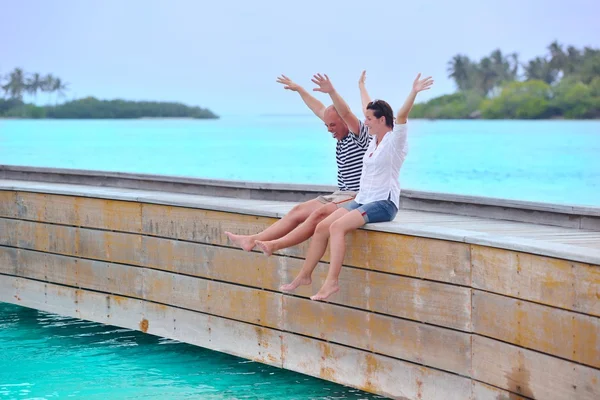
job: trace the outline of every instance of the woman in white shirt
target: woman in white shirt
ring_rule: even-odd
[[[329,241],[331,254],[329,271],[325,282],[317,294],[311,297],[312,300],[324,300],[339,290],[338,279],[345,254],[345,235],[367,223],[391,221],[396,215],[399,207],[400,185],[398,180],[400,169],[407,154],[407,131],[406,124],[408,115],[419,92],[429,89],[433,83],[431,77],[420,79],[420,73],[414,81],[411,92],[396,116],[395,125],[392,109],[387,102],[379,99],[368,103],[368,95],[364,86],[364,72],[360,82],[361,94],[365,115],[365,124],[368,128],[372,139],[363,159],[363,168],[361,176],[359,192],[355,199],[333,213],[317,225],[302,269],[294,281],[280,288],[285,291],[291,291],[301,285],[310,285],[312,272],[322,257]],[[339,96],[327,76],[318,74],[313,80],[319,87],[313,90],[329,93],[340,116],[350,126],[354,126],[358,119],[350,110],[346,103],[339,101]]]

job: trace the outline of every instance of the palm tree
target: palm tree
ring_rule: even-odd
[[[4,96],[2,97],[6,97],[7,93],[8,95],[8,90],[6,86],[3,82],[4,82],[5,78],[1,73],[0,76],[0,87],[3,91],[4,89]]]
[[[57,94],[57,100],[60,96],[60,98],[64,98],[66,93],[65,93],[68,89],[68,83],[64,82],[59,78],[55,78],[53,83],[52,90],[56,92]]]
[[[586,84],[591,83],[594,79],[598,79],[600,76],[600,50],[594,50],[586,48],[584,50],[584,54],[581,61],[578,66],[577,71],[577,75],[582,82]]]
[[[525,74],[527,80],[541,80],[549,84],[553,83],[557,80],[558,76],[558,72],[546,59],[539,57],[534,58],[536,59],[531,60],[528,64],[524,66]]]
[[[586,58],[595,56],[599,54],[600,54],[600,49],[595,49],[587,46],[585,47],[584,48],[583,57]]]
[[[493,60],[489,57],[484,57],[480,62],[477,69],[478,73],[478,89],[482,95],[487,96],[497,85],[500,80],[501,76],[498,72]]]
[[[564,71],[566,64],[567,58],[562,48],[562,45],[555,41],[548,46],[548,50],[550,51],[550,58],[551,56],[550,63],[551,67],[559,71]]]
[[[42,87],[43,81],[40,74],[39,73],[35,73],[27,80],[26,89],[28,93],[34,95],[37,101],[37,93]]]
[[[449,73],[448,77],[454,80],[459,90],[462,91],[467,90],[472,88],[472,84],[473,64],[469,58],[465,55],[457,54],[448,63],[447,72]]]
[[[573,46],[567,46],[566,59],[565,74],[572,74],[576,72],[579,68],[580,64],[582,61],[582,54],[578,49]]]
[[[2,87],[6,94],[8,94],[11,99],[22,100],[24,92],[26,88],[26,84],[24,78],[24,71],[20,68],[15,68],[14,71],[9,74],[8,78],[8,82],[4,85]]]
[[[49,93],[55,92],[54,91],[55,82],[55,78],[53,75],[49,74],[44,77],[43,77],[40,88],[42,92]]]
[[[491,69],[493,69],[497,76],[495,80],[494,87],[503,82],[512,80],[510,70],[511,66],[509,62],[507,57],[503,55],[500,49],[496,49],[491,53],[489,58],[491,61]]]
[[[518,53],[514,52],[510,54],[509,54],[508,58],[510,66],[510,72],[511,80],[517,80],[519,76],[519,65],[520,67],[519,57]]]
[[[501,50],[497,49],[491,53],[489,58],[492,64],[491,68],[497,73],[496,84],[500,84],[506,82],[511,82],[517,79],[518,75],[519,62],[517,53],[512,53],[506,55],[502,54]]]

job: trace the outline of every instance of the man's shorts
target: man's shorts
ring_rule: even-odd
[[[346,203],[352,201],[356,196],[358,192],[350,191],[336,191],[330,195],[320,196],[317,197],[317,200],[324,204],[335,203],[338,207],[342,207]]]

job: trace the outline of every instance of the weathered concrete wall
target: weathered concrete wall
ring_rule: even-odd
[[[268,258],[257,252],[247,253],[229,246],[224,230],[253,233],[275,222],[273,218],[145,203],[15,191],[0,191],[0,301],[138,330],[195,344],[401,399],[600,399],[600,266],[479,245],[361,229],[349,237],[340,291],[329,303],[312,302],[307,298],[317,291],[326,274],[327,257],[316,271],[312,287],[304,287],[293,295],[279,293],[278,286],[291,280],[301,267],[306,245],[288,249]]]
[[[0,179],[63,183],[68,184],[101,186],[193,194],[244,199],[263,199],[298,202],[309,200],[320,194],[330,193],[337,188],[331,186],[233,181],[174,176],[66,169],[22,166],[0,165]],[[575,205],[564,205],[442,193],[416,191],[403,188],[400,200],[401,208],[405,209],[438,212],[495,219],[525,222],[581,229],[600,230],[600,212],[598,208]]]

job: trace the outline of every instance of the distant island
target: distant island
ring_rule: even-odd
[[[472,118],[495,119],[549,119],[554,118],[577,119],[591,119],[600,118],[600,50],[587,47],[580,49],[571,46],[565,47],[556,41],[547,46],[548,54],[542,57],[537,57],[525,63],[521,63],[517,53],[503,54],[499,48],[478,62],[458,53],[448,63],[448,75],[456,84],[458,92],[434,98],[424,103],[416,104],[411,112],[411,118],[448,119],[465,119]]]
[[[27,74],[20,68],[16,68],[4,78],[0,75],[0,86],[4,92],[4,98],[0,98],[0,118],[32,118],[39,119],[43,118],[62,119],[123,119],[146,118],[183,118],[214,119],[219,117],[211,111],[205,108],[188,106],[182,103],[170,102],[162,102],[115,100],[102,100],[92,97],[69,101],[60,104],[40,106],[22,101],[25,93],[37,98],[38,91],[56,99],[60,97],[64,98],[68,85],[59,78],[49,75],[43,76],[39,73]]]

